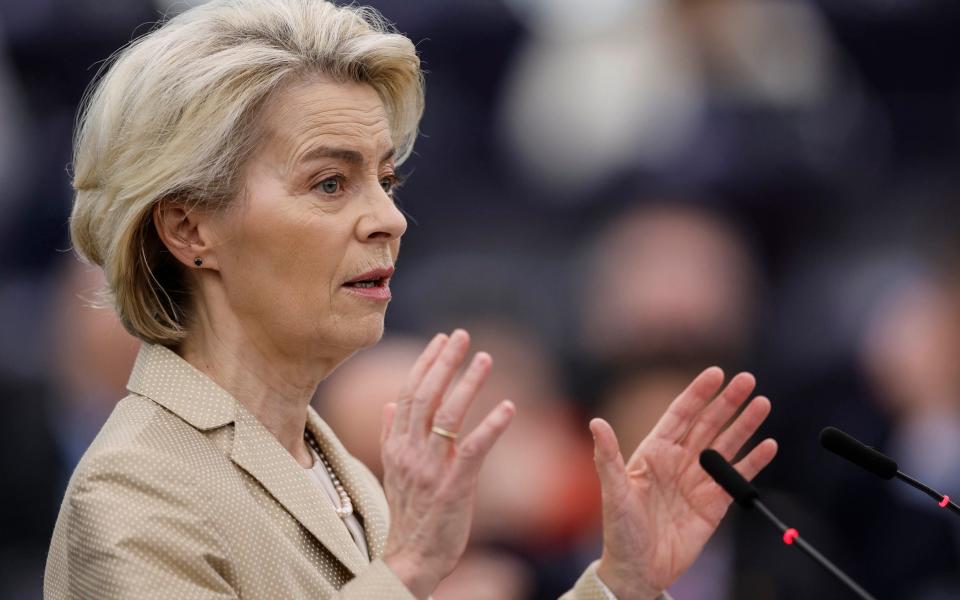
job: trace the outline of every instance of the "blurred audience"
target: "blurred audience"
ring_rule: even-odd
[[[580,3],[511,0],[507,2],[532,31],[509,72],[500,121],[507,151],[518,160],[518,175],[533,180],[546,191],[545,200],[570,200],[572,191],[587,192],[619,173],[639,170],[707,179],[739,177],[764,180],[768,175],[802,174],[807,177],[835,176],[846,163],[874,163],[886,157],[889,143],[875,133],[884,129],[846,56],[830,36],[829,25],[812,3],[781,0],[712,0],[627,2],[614,0],[594,3],[588,11]],[[573,197],[592,202],[589,192]]]

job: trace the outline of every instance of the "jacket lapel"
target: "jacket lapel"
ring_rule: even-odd
[[[311,407],[308,411],[307,425],[318,441],[323,451],[332,465],[354,504],[355,510],[360,514],[371,559],[382,557],[388,530],[388,525],[384,502],[378,502],[383,496],[383,492],[373,475],[365,472],[363,467],[348,452],[330,428]]]
[[[334,507],[293,457],[261,423],[226,391],[171,350],[162,346],[144,344],[138,356],[127,387],[130,391],[153,400],[202,432],[234,423],[235,428],[231,460],[253,477],[300,523],[326,548],[356,576],[369,565],[336,513]],[[343,478],[352,498],[361,496],[354,493],[352,478]],[[338,477],[345,473],[350,470],[338,469]]]
[[[238,405],[234,443],[231,457],[234,462],[252,476],[295,518],[356,576],[368,565],[347,529],[338,516],[332,504],[293,457],[253,415]]]

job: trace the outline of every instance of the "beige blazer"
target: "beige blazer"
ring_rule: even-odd
[[[307,426],[315,435],[354,502],[365,530],[372,561],[367,562],[326,496],[268,430],[232,396],[169,349],[156,345],[143,345],[127,386],[131,393],[120,402],[80,462],[69,483],[53,535],[45,573],[44,598],[76,598],[265,598],[410,599],[411,595],[381,559],[388,530],[388,510],[381,487],[373,475],[346,451],[329,427],[310,408]],[[565,598],[572,600],[608,600],[591,566]]]

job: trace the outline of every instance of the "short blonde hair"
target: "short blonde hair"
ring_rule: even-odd
[[[144,341],[172,346],[184,338],[190,295],[183,266],[172,257],[161,242],[152,221],[153,206],[164,199],[182,200],[193,206],[221,209],[239,194],[241,169],[256,145],[258,113],[271,94],[296,78],[317,72],[336,81],[369,83],[378,93],[387,113],[399,163],[411,153],[424,103],[421,67],[412,41],[392,29],[374,9],[338,6],[323,0],[215,0],[180,14],[118,52],[86,95],[74,142],[73,185],[76,192],[70,227],[73,244],[80,257],[104,268],[109,299],[127,330]]]

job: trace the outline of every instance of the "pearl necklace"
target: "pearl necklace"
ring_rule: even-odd
[[[345,519],[353,514],[353,507],[352,502],[347,492],[328,461],[315,438],[309,432],[305,431],[304,438],[307,444],[314,450],[329,476],[338,495],[340,500],[340,505],[335,507],[336,513],[341,519]]]

